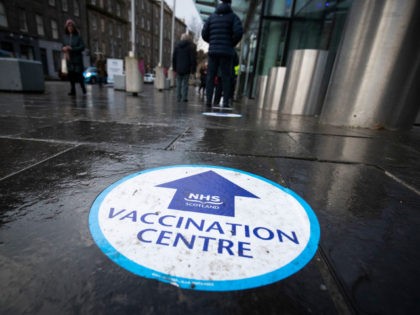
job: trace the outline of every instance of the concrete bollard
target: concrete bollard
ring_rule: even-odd
[[[130,92],[134,94],[132,95],[137,95],[137,93],[139,93],[143,92],[143,80],[142,75],[139,70],[137,57],[136,58],[130,54],[130,56],[125,57],[125,82],[126,92]]]
[[[0,77],[0,90],[9,91],[34,92],[43,92],[45,89],[45,85],[44,76],[42,68],[42,63],[38,61],[28,60],[13,58],[0,58],[0,67],[2,75]]]

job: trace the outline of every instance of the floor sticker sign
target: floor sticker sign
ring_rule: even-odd
[[[203,112],[203,115],[207,116],[222,117],[227,117],[238,118],[243,116],[240,114],[231,113],[217,112]]]
[[[303,268],[312,258],[317,250],[320,234],[318,221],[310,206],[294,192],[258,175],[230,168],[202,165],[177,165],[146,170],[126,177],[107,188],[97,197],[90,210],[89,225],[93,238],[102,251],[114,262],[137,275],[158,280],[184,288],[211,291],[226,291],[253,288],[272,283],[287,277]]]

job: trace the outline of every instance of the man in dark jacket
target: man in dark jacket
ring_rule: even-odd
[[[177,100],[178,102],[182,101],[187,102],[188,100],[188,90],[189,78],[191,73],[195,73],[196,69],[196,50],[195,46],[192,42],[188,34],[182,34],[180,42],[176,46],[172,58],[172,64],[173,68],[176,73],[176,78]]]
[[[222,3],[217,6],[215,12],[211,14],[205,23],[202,30],[202,36],[203,40],[209,43],[208,57],[208,69],[206,89],[206,95],[207,97],[206,106],[210,107],[213,98],[214,80],[219,68],[222,80],[223,100],[223,107],[230,107],[229,101],[231,92],[233,59],[235,53],[234,48],[241,40],[243,33],[243,29],[242,24],[238,16],[232,10],[231,5],[231,0],[222,0]]]

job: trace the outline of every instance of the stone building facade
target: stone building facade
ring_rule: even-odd
[[[77,25],[86,44],[85,57],[85,67],[93,64],[99,52],[108,58],[123,59],[131,48],[131,0],[0,0],[0,49],[3,55],[11,55],[18,58],[42,61],[45,78],[57,79],[60,63],[62,41],[65,21],[70,18],[74,20]],[[144,60],[144,64],[151,69],[155,67],[159,61],[160,25],[160,0],[135,0],[136,46],[137,57]],[[163,49],[162,66],[170,67],[171,58],[172,10],[165,2],[164,8]],[[186,25],[182,20],[175,18],[175,41],[179,38],[180,34],[186,31]]]

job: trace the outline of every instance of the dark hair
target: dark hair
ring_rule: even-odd
[[[73,33],[77,35],[79,34],[79,32],[73,20],[69,19],[68,19],[65,24],[65,28],[64,30],[65,34],[70,34],[69,30],[68,32],[68,27],[70,23],[72,24],[73,28]]]

